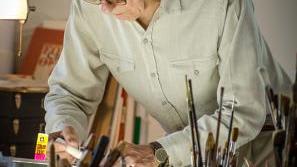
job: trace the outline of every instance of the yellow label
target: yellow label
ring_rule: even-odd
[[[37,160],[45,160],[46,158],[46,153],[48,141],[48,135],[43,133],[38,133],[37,141],[36,143],[35,154],[34,159]]]

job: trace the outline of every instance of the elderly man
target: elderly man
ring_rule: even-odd
[[[155,153],[159,150],[164,150],[169,164],[173,166],[187,166],[191,164],[191,142],[186,99],[184,78],[186,74],[192,81],[201,143],[205,143],[209,132],[216,132],[219,87],[224,87],[222,118],[220,141],[221,146],[227,136],[233,96],[235,100],[234,126],[238,127],[240,131],[237,144],[241,157],[239,161],[242,162],[242,156],[248,157],[258,165],[263,165],[264,160],[271,156],[271,131],[262,130],[267,116],[264,87],[257,72],[258,67],[263,67],[273,88],[278,91],[287,91],[290,86],[290,81],[278,64],[274,62],[256,23],[253,11],[252,0],[122,0],[73,0],[72,8],[65,33],[64,47],[61,57],[51,75],[49,81],[50,90],[46,97],[45,106],[47,111],[46,118],[46,129],[48,133],[60,131],[68,143],[75,146],[86,137],[87,117],[93,113],[102,98],[107,77],[110,71],[125,90],[145,107],[147,111],[158,121],[166,131],[168,135],[148,145],[137,145],[129,144],[125,153],[124,157],[128,166],[157,166],[166,162],[160,162]]]

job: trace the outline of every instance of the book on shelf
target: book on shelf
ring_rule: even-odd
[[[146,143],[147,139],[147,118],[148,116],[144,108],[140,104],[136,102],[132,96],[128,95],[126,91],[122,87],[118,85],[116,89],[113,89],[114,98],[110,99],[114,105],[112,109],[112,114],[109,114],[110,120],[109,124],[105,124],[101,129],[109,129],[107,133],[110,139],[109,149],[115,148],[120,141],[125,141],[130,143],[141,144]],[[103,120],[105,115],[102,115],[102,111],[98,111],[97,110],[99,120],[96,121]],[[107,88],[109,87],[107,83]],[[105,90],[108,92],[109,90]],[[100,110],[100,106],[99,109]]]
[[[106,85],[105,91],[102,100],[97,109],[96,112],[89,117],[89,121],[88,134],[92,133],[95,135],[96,139],[99,139],[101,135],[109,136],[111,128],[110,125],[112,121],[113,112],[114,112],[115,103],[117,96],[117,92],[119,85],[115,79],[110,75],[109,76]]]
[[[137,103],[136,106],[136,108],[134,120],[134,130],[133,143],[136,144],[145,144],[147,143],[148,127],[147,122],[148,124],[148,113],[146,113],[144,108],[141,104]]]
[[[130,143],[134,142],[133,141],[133,137],[134,127],[135,129],[134,125],[135,109],[136,102],[135,101],[133,97],[128,95],[127,100],[127,108],[125,127],[125,133],[124,140]]]
[[[32,75],[34,79],[46,82],[53,68],[57,62],[59,58],[62,48],[64,32],[63,30],[50,29],[41,27],[37,27],[34,31],[26,53],[23,61],[20,65],[20,67],[17,73],[27,75]]]
[[[122,87],[119,86],[118,91],[117,89],[117,94],[116,98],[115,105],[112,117],[111,128],[110,135],[110,142],[109,147],[110,149],[116,147],[118,143],[118,140],[120,131],[121,115],[123,103],[123,98],[121,97],[122,93]]]

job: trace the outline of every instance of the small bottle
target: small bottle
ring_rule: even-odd
[[[39,128],[39,132],[37,136],[37,139],[36,143],[34,159],[37,160],[42,161],[46,160],[46,154],[48,142],[48,134],[45,134],[45,123],[41,123]]]

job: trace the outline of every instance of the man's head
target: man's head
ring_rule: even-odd
[[[84,0],[87,2],[98,5],[100,6],[102,11],[106,13],[114,15],[117,19],[132,21],[137,19],[142,16],[144,9],[145,4],[145,0]]]

